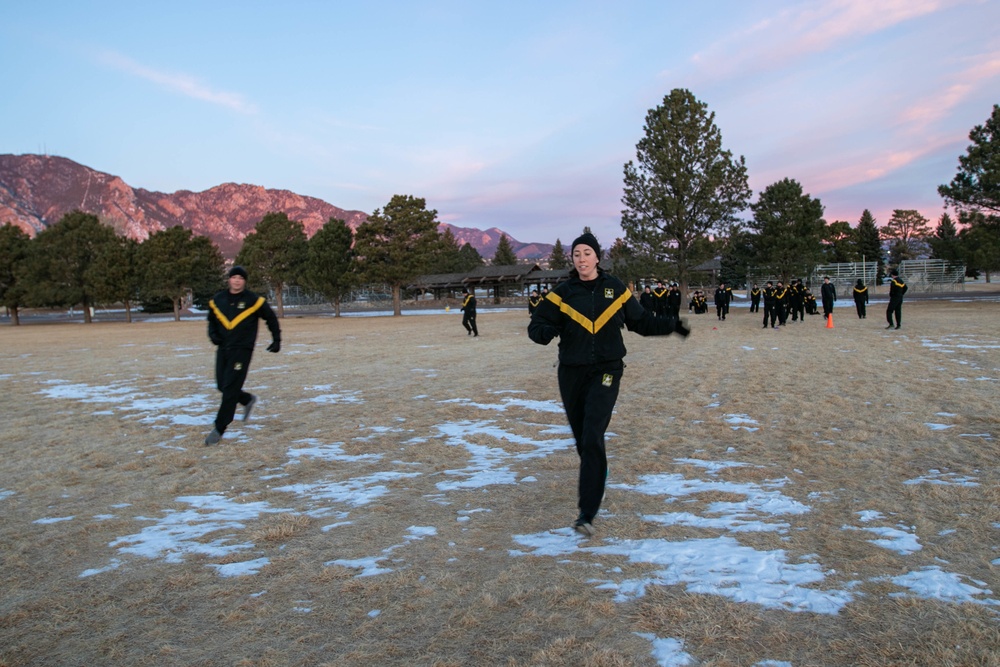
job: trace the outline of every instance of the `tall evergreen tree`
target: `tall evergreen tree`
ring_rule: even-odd
[[[139,264],[141,268],[141,296],[146,299],[169,299],[172,304],[175,321],[179,321],[181,308],[189,294],[196,302],[210,295],[222,286],[222,278],[224,270],[224,260],[219,250],[208,237],[194,235],[191,231],[178,225],[152,234],[139,247]]]
[[[560,239],[557,237],[549,258],[549,269],[554,270],[558,270],[569,269],[570,263]]]
[[[962,249],[962,244],[959,238],[957,226],[946,211],[940,217],[934,234],[927,239],[932,251],[932,258],[944,260],[951,265],[961,264],[964,260]]]
[[[39,233],[34,240],[27,267],[29,291],[29,300],[37,305],[71,307],[78,304],[82,306],[86,324],[92,321],[91,308],[95,303],[95,286],[90,282],[88,270],[95,258],[107,244],[115,243],[116,236],[112,229],[101,224],[97,216],[77,210],[65,215],[59,222]]]
[[[469,243],[461,244],[459,251],[461,262],[457,272],[468,272],[473,270],[477,267],[484,265],[484,261],[478,250]]]
[[[357,228],[355,235],[355,262],[363,281],[385,283],[392,290],[394,316],[401,316],[401,291],[404,286],[418,276],[427,272],[439,243],[437,210],[427,209],[425,200],[408,195],[394,195],[384,209],[376,209],[368,219]]]
[[[0,226],[0,303],[7,308],[10,314],[12,324],[19,325],[19,309],[24,303],[27,290],[27,283],[25,275],[26,266],[31,248],[31,239],[22,229],[9,223]]]
[[[308,241],[306,258],[302,268],[301,282],[303,286],[322,294],[334,307],[335,317],[341,317],[341,303],[356,283],[356,277],[353,273],[353,233],[349,225],[344,220],[331,217]]]
[[[518,264],[516,255],[513,249],[509,238],[506,234],[502,234],[498,242],[492,264],[496,266],[506,266]]]
[[[854,232],[857,261],[861,261],[867,264],[876,263],[876,284],[881,284],[885,271],[884,254],[882,249],[881,236],[875,219],[869,210],[865,209],[859,219],[858,225]]]
[[[95,297],[99,302],[110,303],[121,302],[125,308],[127,322],[132,323],[132,306],[138,296],[141,278],[138,262],[138,241],[117,235],[114,243],[107,243],[97,255],[88,270],[88,279],[94,286]]]
[[[647,113],[643,137],[636,146],[637,161],[625,163],[622,223],[626,241],[639,253],[658,257],[674,263],[682,289],[686,291],[689,269],[711,257],[703,253],[708,246],[700,241],[740,221],[737,217],[747,206],[752,194],[747,182],[747,173],[744,157],[734,158],[731,152],[723,149],[721,133],[714,121],[714,114],[688,90],[674,88],[661,104]]]
[[[802,186],[795,180],[786,178],[768,186],[760,195],[757,202],[750,205],[754,215],[750,227],[755,233],[753,239],[758,265],[768,268],[787,282],[793,276],[807,276],[823,258],[822,242],[825,225],[823,218],[823,206],[818,198],[814,198],[803,192]]]
[[[428,273],[437,274],[457,273],[461,272],[464,259],[461,253],[461,247],[450,227],[445,227],[444,233],[439,233],[439,246],[428,269]]]
[[[251,286],[259,287],[267,286],[273,291],[278,316],[283,318],[283,292],[285,287],[295,283],[299,280],[307,255],[307,239],[303,224],[298,221],[290,220],[285,212],[273,212],[265,215],[252,232],[245,237],[243,245],[236,259],[236,263],[245,267],[249,273]]]
[[[1000,270],[1000,216],[988,216],[980,212],[965,211],[960,214],[960,222],[966,225],[959,234],[967,264],[967,275],[978,276],[979,272],[985,273],[986,282],[990,283],[992,274]]]
[[[991,115],[984,124],[975,126],[969,134],[970,144],[965,155],[959,157],[959,166],[957,174],[949,184],[939,186],[938,191],[948,204],[954,207],[960,212],[972,212],[981,211],[987,216],[1000,216],[1000,105],[994,104]]]

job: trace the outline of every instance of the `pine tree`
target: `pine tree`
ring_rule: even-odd
[[[854,233],[855,249],[858,260],[867,264],[876,263],[876,284],[881,284],[885,271],[884,258],[879,230],[875,219],[869,210],[864,209]]]
[[[560,239],[557,237],[549,258],[549,268],[552,270],[563,270],[569,268],[569,261],[567,257],[563,246]]]
[[[465,243],[460,247],[459,252],[461,263],[458,268],[457,272],[469,272],[485,263],[478,250],[469,243]]]
[[[117,242],[114,230],[101,224],[97,216],[77,210],[67,214],[54,225],[40,232],[32,242],[33,247],[26,264],[28,292],[28,300],[36,305],[71,307],[78,304],[82,306],[86,323],[92,322],[91,308],[95,303],[95,289],[88,276],[88,270],[96,257],[105,245]]]
[[[273,212],[267,214],[256,224],[255,229],[244,238],[243,246],[237,256],[236,263],[245,267],[249,274],[249,284],[256,288],[266,287],[273,290],[278,317],[284,317],[283,306],[283,293],[285,286],[296,283],[300,279],[308,250],[307,239],[302,222],[292,220],[283,212]]]
[[[155,233],[139,246],[138,263],[140,267],[140,298],[149,301],[157,299],[168,299],[172,304],[175,321],[180,321],[181,305],[190,293],[197,304],[223,286],[224,258],[216,245],[207,237],[194,235],[191,231],[178,225]]]
[[[991,115],[984,124],[975,126],[969,134],[970,144],[965,155],[959,157],[959,167],[958,172],[949,185],[940,185],[938,191],[947,203],[961,212],[970,212],[983,211],[986,216],[1000,216],[1000,105],[994,104]]]
[[[341,302],[356,283],[356,276],[352,273],[353,261],[353,233],[349,225],[344,220],[331,217],[307,242],[307,250],[301,278],[302,285],[323,295],[334,307],[335,317],[339,317]]]
[[[506,266],[518,264],[516,255],[513,250],[510,240],[506,234],[502,234],[498,242],[493,260],[492,265],[497,266]]]
[[[13,325],[19,325],[19,309],[24,303],[27,287],[27,283],[24,275],[25,267],[31,248],[31,239],[24,231],[9,223],[0,226],[0,302],[8,309]]]
[[[951,265],[961,264],[964,260],[957,227],[946,211],[940,217],[934,234],[927,239],[932,251],[932,258],[945,260]]]
[[[815,266],[823,260],[822,239],[826,224],[823,218],[823,207],[819,199],[804,193],[802,187],[797,181],[787,178],[768,186],[761,193],[756,203],[752,204],[753,220],[749,224],[754,233],[752,240],[758,265],[768,268],[786,282],[795,275],[805,276],[810,274]]]
[[[394,195],[382,210],[376,209],[368,219],[357,228],[355,234],[355,264],[362,280],[388,285],[392,291],[394,316],[401,316],[402,288],[416,277],[426,273],[440,244],[436,210],[426,208],[426,200],[408,195]]]
[[[100,302],[109,303],[121,302],[125,308],[127,322],[132,323],[132,306],[138,296],[140,285],[140,270],[137,259],[139,244],[132,239],[116,235],[114,243],[108,243],[97,254],[88,270],[88,279],[94,287],[95,298]]]
[[[747,182],[747,172],[744,157],[734,158],[731,152],[723,149],[721,133],[714,122],[714,114],[688,90],[674,88],[661,104],[647,113],[643,137],[636,146],[637,161],[625,163],[622,223],[626,241],[640,254],[659,257],[674,263],[682,289],[686,289],[688,270],[711,256],[704,254],[709,245],[703,242],[712,233],[720,233],[731,225],[739,223],[738,215],[745,210],[752,194]]]

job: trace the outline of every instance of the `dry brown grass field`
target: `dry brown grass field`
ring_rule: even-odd
[[[1000,422],[1000,304],[991,300],[906,302],[903,330],[884,331],[884,304],[873,304],[865,321],[840,301],[830,330],[818,316],[771,331],[742,306],[721,323],[713,314],[690,317],[691,337],[642,338],[626,332],[627,367],[608,441],[611,468],[607,498],[590,541],[572,534],[577,462],[558,403],[554,347],[530,343],[525,311],[480,312],[478,340],[466,336],[456,312],[402,317],[287,317],[281,354],[266,354],[259,343],[246,387],[261,397],[250,422],[235,421],[219,447],[202,446],[217,406],[212,351],[202,321],[31,325],[0,328],[0,456],[0,665],[380,666],[563,665],[602,667],[637,665],[1000,665]]]

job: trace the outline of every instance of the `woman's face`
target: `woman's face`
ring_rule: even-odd
[[[582,280],[591,280],[597,277],[598,272],[597,267],[599,259],[593,249],[588,245],[581,243],[573,248],[572,254],[572,258],[574,265]]]

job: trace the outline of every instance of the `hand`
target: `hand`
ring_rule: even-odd
[[[280,351],[281,347],[280,341],[273,341],[266,349],[268,352],[277,353]]]
[[[675,332],[686,338],[690,334],[690,330],[685,319],[678,319],[675,324],[674,331]]]

